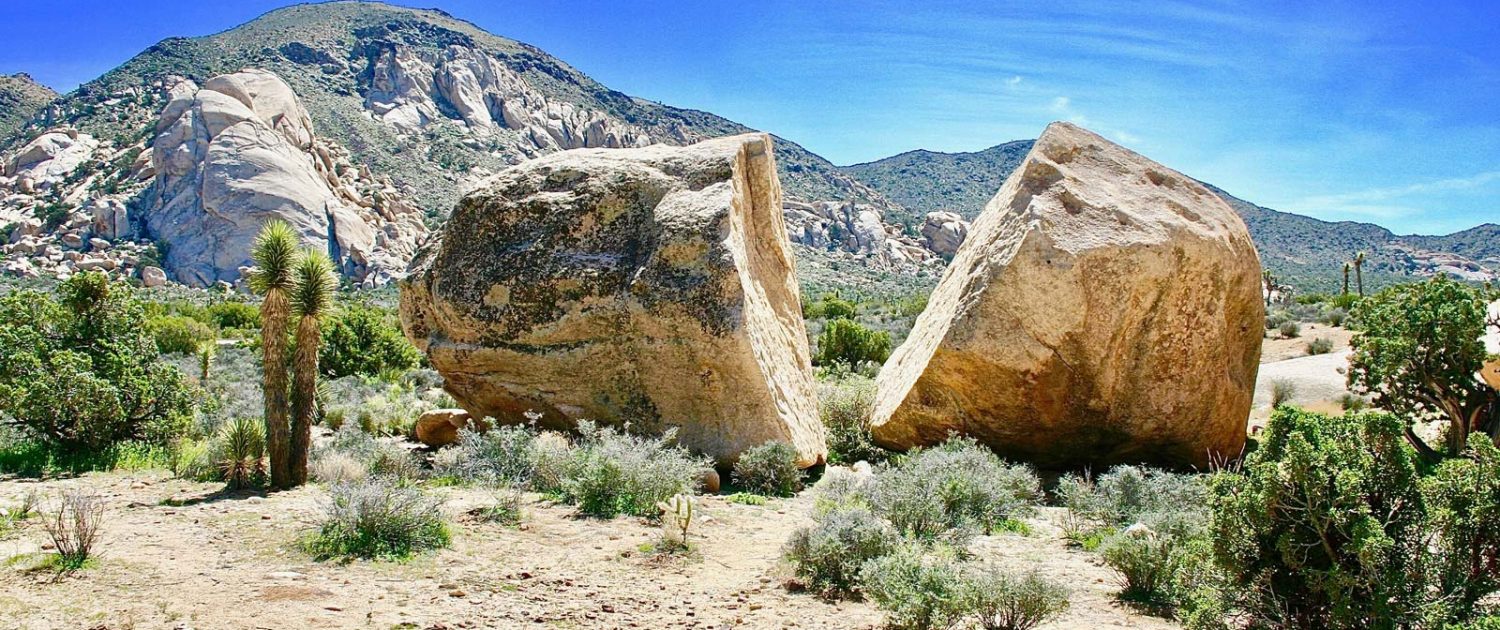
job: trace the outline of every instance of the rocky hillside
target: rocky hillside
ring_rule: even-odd
[[[897,213],[888,218],[895,224],[920,226],[926,214],[939,211],[955,212],[971,220],[1001,187],[1008,176],[1023,160],[1034,142],[1028,140],[1019,140],[998,145],[981,151],[968,153],[946,153],[923,150],[910,151],[877,161],[844,167],[844,171],[875,188],[910,212],[904,215]]]
[[[206,37],[167,39],[60,99],[19,131],[0,138],[8,156],[17,154],[44,132],[62,130],[104,147],[86,166],[57,178],[64,182],[124,182],[110,191],[141,219],[158,194],[140,185],[137,157],[150,153],[173,86],[256,68],[277,76],[292,88],[320,137],[347,152],[349,161],[392,183],[395,192],[424,210],[432,223],[441,221],[462,194],[502,167],[564,149],[680,144],[748,131],[747,127],[708,113],[670,107],[613,91],[535,47],[491,34],[439,11],[409,9],[373,3],[338,2],[281,8],[234,29]],[[883,216],[908,214],[901,207],[818,156],[789,141],[778,140],[776,158],[788,200],[788,226],[802,256],[816,258],[815,269],[842,259],[861,274],[920,271],[939,262],[915,237],[885,222]],[[88,204],[94,191],[41,196],[28,210]],[[150,240],[158,235],[147,229],[141,236]]]
[[[21,73],[14,75],[0,75],[0,138],[9,137],[58,96],[53,90],[37,83],[27,74]]]
[[[1442,272],[1474,280],[1500,278],[1500,226],[1488,224],[1446,236],[1399,236],[1377,225],[1357,222],[1331,222],[1261,207],[1204,183],[1232,206],[1247,224],[1265,265],[1285,281],[1304,291],[1332,291],[1340,289],[1343,264],[1359,252],[1366,252],[1364,272],[1367,289]],[[909,215],[891,214],[893,222],[920,224],[920,214],[948,210],[972,220],[1032,147],[1032,140],[1007,142],[975,153],[944,153],[928,151],[913,151],[872,162],[844,167],[846,171],[916,214]]]

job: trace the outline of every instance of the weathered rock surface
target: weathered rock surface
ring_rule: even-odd
[[[43,133],[24,146],[0,167],[0,174],[14,179],[18,190],[31,191],[59,183],[76,168],[88,160],[99,146],[98,141],[88,134],[67,128],[59,128]]]
[[[456,442],[460,431],[472,425],[475,430],[480,431],[488,430],[488,424],[481,420],[474,420],[468,412],[462,409],[438,409],[423,413],[414,425],[414,437],[423,444],[432,447],[440,447]]]
[[[370,285],[382,284],[403,268],[425,231],[420,210],[378,191],[361,191],[354,171],[336,148],[315,137],[309,116],[290,88],[276,74],[250,69],[210,79],[200,88],[185,79],[170,88],[171,97],[160,118],[153,148],[154,198],[145,218],[150,232],[170,244],[166,264],[179,282],[198,287],[239,280],[239,269],[250,262],[250,245],[265,221],[283,219],[297,231],[305,245],[328,250],[344,274]]]
[[[943,211],[937,211],[926,214],[921,233],[927,247],[934,252],[942,256],[954,256],[967,237],[970,226],[969,222],[964,220],[958,213]]]
[[[873,433],[879,444],[902,449],[943,441],[951,431],[973,436],[1005,455],[1047,466],[1103,465],[1134,461],[1168,465],[1205,465],[1214,457],[1235,457],[1242,449],[1256,374],[1264,318],[1258,257],[1243,223],[1223,201],[1195,181],[1071,124],[1054,122],[978,218],[908,338],[880,371]]]
[[[810,359],[769,135],[748,134],[681,147],[572,151],[550,155],[507,169],[462,201],[441,233],[420,251],[401,287],[401,312],[404,330],[445,377],[445,387],[472,415],[509,423],[524,422],[527,410],[541,413],[543,426],[568,429],[583,418],[656,434],[676,427],[679,442],[724,464],[734,461],[742,450],[773,440],[793,444],[804,467],[825,459],[826,446],[814,399]]]
[[[874,266],[889,268],[918,265],[936,261],[936,257],[915,239],[902,234],[900,227],[886,224],[879,209],[869,204],[830,201],[810,202],[785,201],[783,207],[789,237],[792,242],[823,250],[851,252]]]

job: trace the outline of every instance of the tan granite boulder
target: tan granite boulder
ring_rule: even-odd
[[[444,446],[456,442],[460,431],[466,428],[481,432],[488,430],[488,424],[482,420],[476,420],[464,409],[437,409],[424,412],[414,425],[414,437],[424,445],[435,447]]]
[[[527,411],[540,412],[543,427],[566,430],[582,418],[657,434],[675,427],[679,442],[726,465],[745,449],[773,440],[794,445],[804,466],[824,460],[827,446],[816,409],[808,345],[769,135],[748,134],[681,147],[567,151],[532,160],[506,170],[463,199],[439,235],[419,252],[401,285],[401,316],[406,333],[445,377],[445,388],[472,414],[506,423],[526,422]]]
[[[1259,357],[1264,314],[1260,293],[1260,262],[1245,225],[1227,204],[1194,180],[1073,125],[1054,122],[976,221],[904,344],[893,354],[880,372],[872,432],[879,444],[902,449],[941,442],[952,432],[973,436],[1007,456],[1049,467],[1102,465],[1124,462],[1204,466],[1214,459],[1239,455],[1242,450]]]

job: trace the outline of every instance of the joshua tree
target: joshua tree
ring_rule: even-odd
[[[1263,271],[1263,277],[1265,289],[1265,302],[1266,306],[1270,306],[1272,302],[1272,296],[1275,289],[1275,281],[1274,276],[1271,270],[1267,269]]]
[[[1354,258],[1353,262],[1356,279],[1358,294],[1361,298],[1365,297],[1362,280],[1362,266],[1365,261],[1365,256],[1364,252],[1358,252]]]
[[[296,486],[307,482],[307,464],[311,427],[315,420],[318,377],[318,357],[321,334],[320,320],[332,307],[337,282],[333,274],[333,266],[326,254],[308,249],[303,255],[294,270],[294,284],[291,294],[291,303],[294,313],[299,317],[295,335],[295,354],[293,365],[292,415],[290,449],[290,484]]]
[[[1347,261],[1343,266],[1343,274],[1342,295],[1347,295],[1349,292],[1349,278],[1352,266]]]
[[[279,488],[290,487],[288,378],[286,340],[290,306],[288,294],[293,286],[293,270],[297,263],[297,236],[289,225],[274,219],[264,225],[254,244],[251,255],[257,267],[250,277],[251,289],[264,297],[261,308],[264,416],[272,486]]]

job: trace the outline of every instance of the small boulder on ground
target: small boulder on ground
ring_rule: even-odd
[[[423,413],[415,424],[414,433],[417,440],[423,444],[432,447],[439,447],[451,444],[457,441],[459,432],[463,429],[472,425],[474,430],[482,432],[488,430],[488,424],[481,420],[474,420],[468,412],[462,409],[438,409]]]

